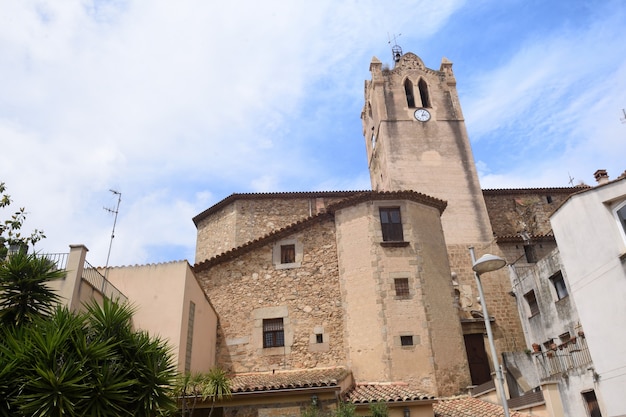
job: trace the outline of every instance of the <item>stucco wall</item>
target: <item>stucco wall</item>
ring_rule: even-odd
[[[191,371],[205,372],[215,365],[215,353],[214,349],[217,317],[212,307],[204,295],[187,262],[181,262],[110,268],[107,274],[108,279],[127,297],[132,305],[137,308],[132,320],[136,327],[163,338],[172,346],[175,360],[179,371],[184,371],[189,311],[189,300],[196,304],[195,313]]]
[[[346,337],[348,344],[349,364],[357,381],[405,380],[432,394],[450,394],[469,384],[469,376],[459,321],[453,305],[453,296],[448,263],[438,210],[415,203],[400,200],[363,203],[337,211],[336,216],[341,286],[345,309]],[[407,245],[399,247],[381,247],[382,235],[378,211],[380,207],[400,207],[405,241]],[[395,297],[394,278],[409,278],[410,296],[407,300]],[[400,339],[404,335],[413,335],[414,346],[401,346]]]
[[[626,349],[624,332],[616,330],[616,318],[626,316],[626,262],[623,255],[626,251],[626,238],[617,220],[612,212],[614,206],[626,200],[626,180],[622,179],[573,196],[550,218],[560,251],[561,258],[569,281],[570,295],[574,299],[594,364],[595,370],[599,376],[596,393],[601,404],[603,415],[626,415],[626,403],[623,399],[624,387],[626,383]]]

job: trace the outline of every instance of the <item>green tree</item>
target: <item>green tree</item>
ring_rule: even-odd
[[[9,248],[16,247],[22,250],[27,249],[29,245],[34,245],[40,240],[45,238],[43,231],[36,229],[28,236],[23,236],[21,230],[26,218],[26,209],[22,207],[12,214],[10,218],[0,222],[0,261],[6,258]],[[9,207],[12,201],[10,197],[6,192],[6,186],[4,182],[0,182],[0,209]]]
[[[1,324],[20,326],[31,322],[38,316],[50,314],[54,305],[59,302],[59,296],[47,286],[47,282],[62,278],[66,273],[61,270],[57,270],[48,259],[32,254],[27,254],[23,252],[16,252],[0,263],[0,320]]]

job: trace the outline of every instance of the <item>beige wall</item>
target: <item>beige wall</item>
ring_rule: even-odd
[[[433,208],[404,200],[362,203],[336,212],[339,263],[348,347],[348,362],[357,381],[389,381],[402,380],[413,384],[425,392],[440,395],[457,394],[459,387],[469,386],[469,375],[460,325],[453,303],[453,294],[447,255],[438,210]],[[400,207],[406,247],[383,247],[378,207]],[[395,294],[394,278],[409,278],[410,299],[398,299]],[[414,346],[400,346],[400,336],[413,336]]]
[[[132,319],[136,327],[163,338],[173,347],[179,371],[185,371],[185,355],[186,351],[190,301],[195,302],[195,311],[191,365],[191,371],[206,372],[215,365],[215,337],[217,322],[217,315],[202,291],[186,261],[168,263],[110,268],[107,274],[108,279],[123,293],[129,298],[130,302],[137,309]]]

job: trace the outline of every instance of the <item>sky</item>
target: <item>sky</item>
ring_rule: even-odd
[[[40,253],[68,253],[70,244],[84,244],[89,250],[87,261],[96,266],[117,266],[185,260],[195,264],[196,230],[191,218],[233,193],[370,189],[361,119],[364,81],[370,79],[369,64],[373,56],[390,65],[393,40],[405,51],[419,55],[427,67],[438,70],[443,56],[451,61],[482,188],[560,187],[594,182],[593,172],[605,168],[612,180],[626,170],[626,125],[621,122],[626,103],[626,3],[620,0],[507,0],[393,0],[271,0],[259,1],[153,0],[0,0],[0,182],[4,182],[14,204],[0,211],[0,221],[22,206],[29,213],[23,230],[43,229],[47,237],[34,248]]]

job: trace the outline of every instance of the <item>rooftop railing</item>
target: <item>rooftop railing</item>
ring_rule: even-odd
[[[127,297],[111,283],[94,267],[85,260],[82,278],[94,288],[110,299],[122,303],[128,301]]]

